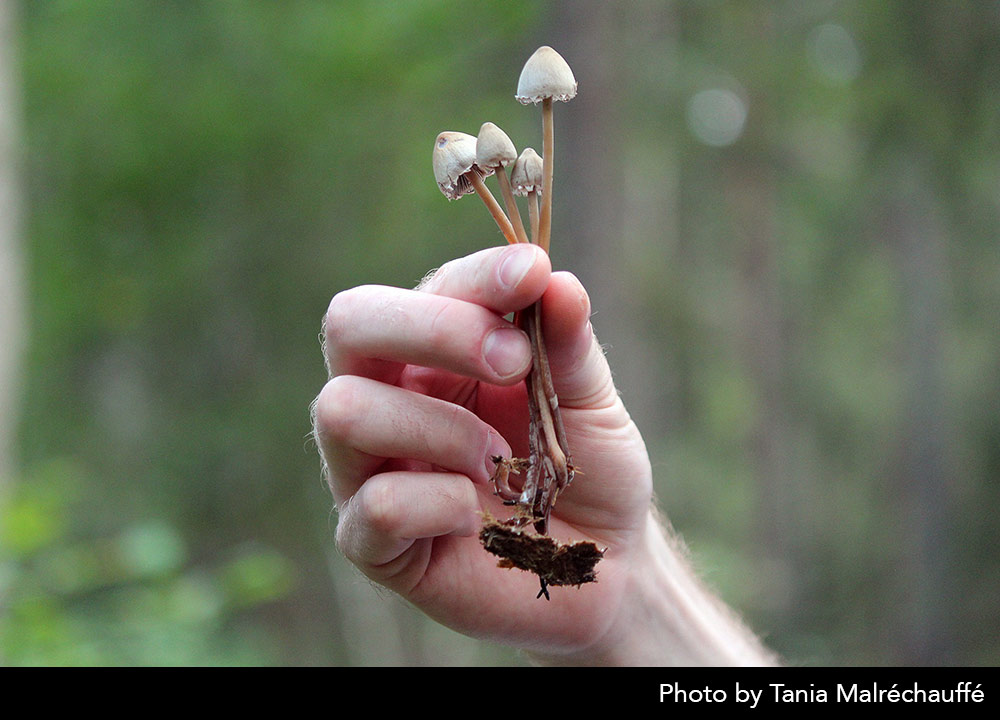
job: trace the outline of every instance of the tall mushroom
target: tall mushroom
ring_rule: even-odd
[[[527,243],[528,239],[516,202],[510,180],[505,167],[515,162],[517,156],[516,147],[507,134],[492,122],[486,122],[481,126],[476,145],[476,166],[494,172],[500,185],[503,198],[518,241]]]
[[[432,161],[435,178],[443,194],[451,201],[471,192],[476,192],[484,202],[508,242],[514,244],[519,241],[513,226],[496,200],[482,180],[494,171],[476,165],[476,154],[477,138],[468,134],[454,131],[447,131],[439,134],[435,140]]]
[[[522,69],[515,98],[524,105],[542,103],[543,131],[543,185],[537,244],[547,251],[549,246],[551,229],[554,140],[553,113],[553,101],[568,102],[577,94],[577,82],[571,69],[561,55],[549,46],[542,46],[532,54]]]
[[[549,514],[559,492],[573,480],[574,471],[563,428],[556,394],[553,386],[541,329],[541,305],[539,301],[523,315],[525,328],[532,341],[534,365],[528,382],[529,398],[536,401],[539,420],[533,439],[538,447],[538,462],[533,462],[522,495],[522,503],[530,504],[536,529],[545,534]],[[541,205],[534,241],[548,253],[550,244],[551,232],[554,146],[553,101],[567,101],[576,96],[577,83],[572,71],[561,55],[548,46],[542,46],[533,53],[522,69],[515,98],[524,105],[542,103],[543,138]]]

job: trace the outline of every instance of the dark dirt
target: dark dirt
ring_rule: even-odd
[[[505,521],[499,521],[486,514],[479,536],[480,540],[486,550],[500,558],[498,566],[504,568],[516,568],[533,573],[539,577],[542,584],[542,592],[547,598],[546,586],[577,586],[596,581],[596,565],[606,553],[591,542],[561,543],[548,536],[537,534],[520,518],[515,517]]]

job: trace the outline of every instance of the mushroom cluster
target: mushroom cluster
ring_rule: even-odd
[[[549,597],[547,585],[591,583],[594,579],[593,566],[603,553],[590,543],[562,545],[547,538],[549,517],[559,493],[571,484],[575,472],[551,376],[542,330],[540,301],[516,314],[515,321],[527,334],[531,342],[533,365],[526,382],[529,410],[528,459],[495,457],[496,469],[493,479],[495,494],[516,511],[513,517],[500,523],[488,517],[480,537],[487,550],[501,556],[501,567],[517,567],[534,572],[541,580],[540,596]],[[453,131],[441,132],[435,140],[433,159],[434,178],[449,201],[475,192],[484,202],[508,243],[535,243],[548,252],[551,235],[554,143],[553,102],[571,100],[577,93],[577,82],[566,60],[549,46],[542,46],[528,60],[522,69],[515,97],[521,104],[542,104],[542,155],[527,147],[518,155],[513,141],[493,122],[483,123],[477,137]],[[555,571],[556,564],[575,554],[586,558],[585,567]],[[499,183],[503,205],[499,203],[484,182],[493,175]],[[526,231],[516,198],[527,197],[529,223]],[[519,493],[510,486],[511,472],[525,477]]]

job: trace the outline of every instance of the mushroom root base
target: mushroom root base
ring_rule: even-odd
[[[498,566],[502,568],[515,568],[534,573],[546,584],[552,586],[576,586],[597,581],[596,565],[603,557],[606,550],[601,550],[592,542],[582,541],[569,544],[561,543],[546,535],[540,535],[532,531],[517,518],[500,521],[486,513],[479,535],[480,541],[486,550],[500,558]]]

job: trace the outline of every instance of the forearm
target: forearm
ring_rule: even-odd
[[[642,547],[638,549],[617,620],[606,635],[589,648],[571,656],[531,656],[539,664],[605,665],[609,666],[731,666],[776,665],[777,659],[724,603],[704,586],[693,571],[681,544],[651,510],[647,523]]]

